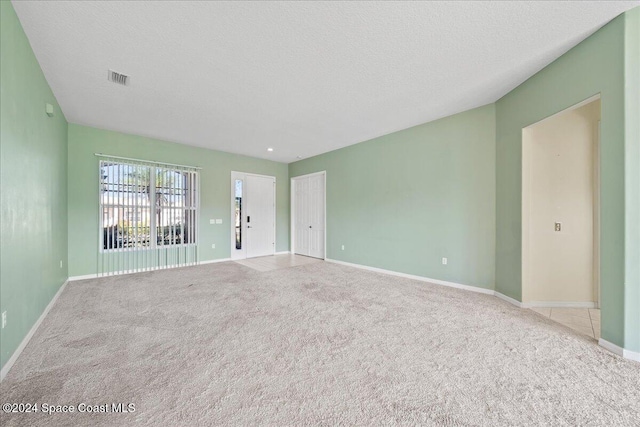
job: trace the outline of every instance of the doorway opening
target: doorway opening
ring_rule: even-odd
[[[295,254],[322,259],[326,259],[326,171],[291,178],[291,252]]]
[[[276,177],[231,171],[231,256],[232,260],[266,256],[275,254],[276,218]]]
[[[522,301],[524,306],[596,339],[600,337],[599,228],[599,196],[600,96],[598,95],[522,129]]]

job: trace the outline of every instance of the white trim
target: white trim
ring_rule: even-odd
[[[324,171],[320,171],[302,175],[291,177],[291,179],[305,178],[317,175],[321,175],[322,174],[326,175],[326,170],[322,170]]]
[[[232,259],[230,258],[223,258],[219,259],[209,260],[204,261],[200,261],[199,264],[200,265],[206,264],[219,263],[223,262],[232,261]]]
[[[108,277],[106,276],[99,276],[96,274],[88,274],[90,275],[73,276],[68,278],[69,283],[70,282],[83,280],[92,279],[100,277]],[[121,273],[117,273],[117,275],[123,274]]]
[[[399,277],[411,279],[434,284],[444,286],[480,293],[490,295],[494,295],[494,291],[492,290],[469,285],[435,279],[393,271],[357,264],[331,259],[326,258],[325,261],[333,263],[352,267],[366,270]]]
[[[159,268],[158,267],[154,268],[146,269],[138,271],[130,271],[107,273],[102,275],[94,274],[75,276],[69,277],[68,281],[76,281],[99,278],[115,276],[127,275],[143,273],[153,271],[157,271],[177,268],[194,267],[198,265],[222,262],[231,261],[231,258],[223,258],[219,259],[200,261],[194,264],[190,264],[186,265],[180,264],[170,265]]]
[[[324,205],[324,250],[323,259],[327,259],[327,176],[326,170],[321,172],[324,176],[324,199],[323,201]]]
[[[622,357],[633,361],[640,362],[640,352],[636,352],[629,350],[623,348],[610,342],[600,338],[598,342],[600,346],[617,355]]]
[[[294,211],[294,191],[295,191],[294,187],[295,183],[294,182],[294,178],[290,177],[290,199],[289,197],[290,204],[290,243],[289,241],[290,253],[295,254],[295,227],[294,220],[295,222]],[[326,187],[325,190],[326,193]],[[326,229],[325,232],[326,234]]]
[[[631,351],[623,348],[601,338],[598,340],[598,344],[602,347],[611,352],[626,359],[638,362],[640,362],[640,353]]]
[[[4,380],[4,379],[10,370],[41,324],[65,288],[69,281],[68,278],[60,287],[32,327],[1,370],[0,373],[0,381]]]
[[[593,278],[595,287],[594,298],[596,300],[597,308],[601,308],[601,285],[600,276],[602,268],[601,261],[601,208],[602,203],[601,186],[601,169],[600,165],[601,161],[601,129],[602,105],[600,108],[600,118],[597,122],[597,128],[595,133],[594,156],[593,174],[594,206],[593,219],[594,229],[593,233],[594,243],[594,267]]]
[[[596,302],[573,302],[551,301],[550,302],[542,301],[521,302],[515,299],[505,295],[495,290],[495,296],[516,306],[522,308],[596,308]]]
[[[523,303],[513,298],[503,294],[497,291],[494,291],[494,296],[505,301],[510,303],[520,308],[523,308]]]
[[[617,355],[622,356],[623,356],[623,349],[620,347],[616,345],[601,338],[598,340],[598,344],[609,351]]]
[[[629,350],[623,349],[623,356],[624,358],[638,362],[640,362],[640,352],[634,352]]]
[[[273,178],[274,181],[277,181],[276,177],[271,175],[266,175],[248,172],[237,171],[233,170],[232,173],[242,174],[245,175],[249,175],[257,177],[268,178]]]
[[[530,302],[525,302],[521,303],[521,308],[596,308],[597,304],[594,302],[574,302],[552,301],[547,302],[545,301],[532,301]]]
[[[324,181],[323,195],[324,199],[323,201],[324,209],[324,253],[322,259],[327,260],[327,186],[327,172],[325,170],[297,176],[290,178],[290,252],[295,255],[295,206],[294,202],[295,198],[295,180],[302,178],[305,178],[318,175],[323,175]]]

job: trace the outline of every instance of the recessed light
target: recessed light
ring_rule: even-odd
[[[270,147],[268,148],[267,149],[268,152],[273,152],[274,150],[274,149]]]

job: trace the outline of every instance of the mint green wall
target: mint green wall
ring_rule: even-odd
[[[601,240],[602,338],[622,347],[624,341],[625,209],[625,181],[624,164],[625,160],[624,65],[624,16],[619,16],[601,29],[498,101],[496,105],[496,220],[498,225],[496,239],[496,290],[521,301],[521,182],[522,128],[560,111],[596,94],[601,93]]]
[[[277,184],[277,229],[276,251],[287,251],[289,246],[289,191],[288,168],[286,164],[162,141],[154,139],[70,124],[68,141],[69,149],[68,189],[69,193],[69,276],[77,276],[95,274],[97,266],[98,236],[98,159],[93,153],[100,153],[118,156],[202,167],[200,174],[199,256],[201,261],[226,258],[230,257],[230,175],[232,170],[275,176]],[[208,219],[222,219],[224,224],[210,225]],[[217,247],[212,250],[212,243]]]
[[[0,234],[0,312],[7,311],[7,325],[0,333],[0,363],[4,366],[67,277],[67,191],[66,184],[67,162],[67,123],[48,85],[10,2],[3,0],[0,4],[0,198],[1,225]],[[50,118],[45,113],[45,103],[54,105],[54,116]]]
[[[290,177],[327,170],[327,258],[432,278],[492,289],[494,284],[495,194],[495,112],[493,104],[290,164],[289,173]],[[448,265],[442,265],[441,257],[448,257]]]
[[[289,250],[289,177],[327,169],[328,258],[492,289],[521,300],[521,129],[599,92],[602,97],[601,226],[602,337],[635,352],[640,350],[640,7],[620,16],[494,104],[493,104],[288,165],[66,123],[9,1],[0,1],[0,76],[1,228],[0,311],[7,311],[8,325],[1,333],[0,362],[4,365],[67,277],[95,273],[97,250],[97,153],[201,166],[200,259],[204,260],[229,258],[230,170],[277,176],[277,251]],[[44,112],[45,103],[54,104],[55,116],[49,119]],[[223,218],[223,225],[209,225],[209,218]],[[442,256],[450,260],[446,267],[441,264]]]
[[[625,262],[626,266],[625,281],[625,348],[632,351],[640,352],[640,6],[625,14],[625,132],[625,192],[626,196],[625,205],[626,216],[625,221],[626,232],[625,241]]]

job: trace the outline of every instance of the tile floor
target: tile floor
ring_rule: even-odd
[[[565,325],[579,332],[589,336],[597,340],[600,338],[600,309],[574,308],[530,308],[535,312],[557,322]]]
[[[292,254],[283,254],[281,255],[277,255],[240,260],[236,261],[237,263],[254,269],[262,272],[297,266],[309,264],[323,261],[324,260],[315,258]]]

